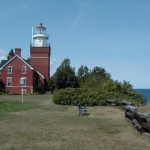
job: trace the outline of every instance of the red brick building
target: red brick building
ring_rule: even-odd
[[[0,78],[5,84],[6,88],[6,92],[12,94],[12,93],[16,93],[20,94],[21,92],[22,87],[25,94],[26,93],[32,93],[35,91],[44,91],[46,87],[47,80],[50,74],[50,51],[51,53],[50,45],[47,44],[48,36],[46,32],[46,28],[41,23],[36,29],[32,31],[32,43],[30,47],[30,57],[27,61],[21,57],[21,51],[20,47],[15,49],[15,54],[9,53],[8,58],[7,60],[2,60],[0,64]]]

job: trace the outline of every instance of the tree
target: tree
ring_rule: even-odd
[[[71,68],[70,62],[71,61],[67,58],[63,60],[61,64],[57,69],[56,72],[53,77],[54,77],[54,81],[57,89],[65,88],[68,87],[72,87],[74,88],[79,86],[78,82],[78,78],[75,75],[75,70],[72,66]]]
[[[128,82],[124,80],[122,84],[122,93],[126,94],[131,92],[132,90],[133,92],[133,86]]]
[[[77,73],[79,81],[80,86],[83,87],[85,84],[87,78],[89,74],[89,70],[87,66],[85,66],[81,65],[79,68]]]
[[[14,49],[11,49],[8,54],[7,57],[8,60],[9,58],[9,56],[10,54],[13,58],[15,55],[15,54],[13,50]]]
[[[78,70],[78,74],[77,72],[79,78],[84,77],[88,75],[89,71],[88,67],[86,66],[81,65]]]
[[[89,70],[87,66],[85,66],[81,65],[78,70],[77,75],[76,77],[75,74],[75,70],[70,64],[70,60],[67,58],[62,61],[61,65],[57,68],[56,72],[53,76],[53,80],[55,84],[57,89],[60,89],[68,87],[72,87],[71,89],[77,87],[83,87],[80,89],[86,90],[90,90],[90,93],[87,98],[87,94],[82,98],[81,94],[83,94],[81,92],[77,93],[79,94],[79,99],[78,97],[77,100],[84,99],[91,98],[89,99],[93,101],[92,102],[97,99],[98,96],[101,100],[104,105],[106,99],[113,99],[118,100],[127,99],[133,101],[137,101],[137,99],[140,103],[143,102],[143,97],[135,91],[134,91],[133,87],[130,83],[126,81],[120,82],[111,78],[111,76],[104,68],[96,66],[91,70]],[[71,95],[71,97],[70,96],[64,97],[66,93],[67,88],[62,96],[58,95],[60,99],[64,100],[69,99],[68,102],[71,102],[69,98],[76,98],[76,96]],[[91,96],[92,92],[94,96],[97,95],[92,100]],[[52,84],[50,83],[53,81],[49,81],[49,88]],[[98,93],[98,95],[95,94]]]
[[[102,79],[103,77],[103,79],[107,79],[107,80],[111,78],[111,75],[109,73],[108,74],[104,68],[96,66],[96,67],[93,68],[92,73],[96,78],[96,76]]]
[[[114,92],[116,89],[116,85],[114,80],[109,80],[105,82],[103,86],[104,90],[108,92]]]
[[[106,81],[111,79],[111,77],[109,73],[107,73],[105,69],[101,67],[95,66],[97,67],[94,67],[92,71],[89,70],[87,66],[83,66],[83,64],[78,70],[78,72],[77,72],[81,88],[82,87],[86,87],[101,89],[103,88],[103,85]]]
[[[51,77],[49,79],[48,77],[47,88],[48,91],[51,91],[52,95],[55,89],[55,84],[54,79],[55,78]]]

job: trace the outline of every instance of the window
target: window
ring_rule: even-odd
[[[22,74],[26,74],[26,66],[22,66]]]
[[[7,77],[7,86],[12,86],[12,77]]]
[[[12,74],[12,66],[8,66],[8,74]]]
[[[26,77],[21,77],[20,80],[20,85],[22,86],[26,86]]]

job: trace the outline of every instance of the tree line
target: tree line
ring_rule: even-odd
[[[75,68],[70,66],[70,60],[67,58],[63,60],[61,64],[56,70],[56,71],[52,77],[48,79],[48,90],[50,90],[53,94],[54,90],[56,90],[70,87],[73,88],[80,88],[78,87],[85,88],[93,88],[110,92],[110,91],[115,92],[115,91],[126,94],[132,91],[133,91],[133,85],[129,84],[131,83],[126,81],[121,82],[112,79],[110,73],[107,72],[104,68],[96,66],[92,70],[87,67],[88,66],[81,65],[78,70],[76,74],[75,69]]]
[[[52,77],[50,79],[49,77],[48,86],[48,90],[50,90],[53,94],[54,90],[57,95],[57,91],[68,88],[75,88],[90,89],[90,91],[95,91],[102,94],[100,95],[106,99],[126,99],[137,100],[141,102],[143,102],[143,96],[138,93],[134,89],[133,85],[129,82],[124,80],[125,81],[121,82],[112,79],[110,73],[107,72],[104,68],[97,66],[96,65],[93,69],[89,69],[88,66],[81,65],[78,69],[76,73],[75,70],[75,68],[70,65],[70,59],[66,58],[67,59],[64,59],[60,65],[56,70],[56,71]]]

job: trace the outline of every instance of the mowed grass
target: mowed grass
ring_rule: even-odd
[[[6,101],[8,102],[0,102],[0,112],[15,112],[31,109],[36,108],[36,106],[34,103],[30,103],[28,102],[27,104],[27,102],[23,104],[19,102],[10,102]]]
[[[90,116],[79,117],[77,107],[73,106],[64,106],[56,105],[52,103],[52,96],[47,94],[48,95],[35,95],[25,96],[23,105],[21,102],[21,96],[14,95],[12,96],[6,95],[0,96],[0,100],[4,100],[10,107],[12,106],[13,108],[9,108],[9,111],[7,110],[0,111],[0,150],[128,150],[150,150],[150,137],[142,135],[138,132],[124,116],[124,112],[120,109],[112,107],[88,107],[88,111],[90,112]],[[21,107],[17,110],[16,107]],[[148,106],[145,108],[148,110]]]

